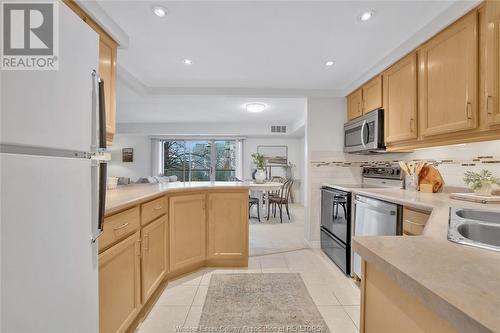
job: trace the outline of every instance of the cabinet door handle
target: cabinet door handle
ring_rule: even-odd
[[[473,117],[472,118],[472,113],[471,106],[472,106],[471,102],[467,100],[466,103],[466,109],[467,117],[470,121]]]
[[[113,228],[114,232],[115,231],[126,228],[129,224],[128,222],[126,223],[125,223],[118,227]]]
[[[419,227],[423,227],[425,226],[425,222],[424,224],[411,221],[412,220],[404,219],[406,220],[403,220],[409,224],[414,225]]]
[[[489,107],[490,99],[491,99],[494,97],[490,95],[487,95],[486,100],[486,110],[488,115],[492,115],[493,113],[492,109],[491,111]]]
[[[414,132],[414,120],[412,117],[410,120],[410,131],[413,132]]]
[[[144,237],[144,241],[143,245],[144,243],[143,247],[144,251],[148,251],[149,249],[149,234],[145,234]]]
[[[141,240],[137,240],[136,243],[136,248],[137,256],[140,257],[141,257]]]
[[[155,210],[161,210],[163,208],[162,205],[157,205],[159,206],[155,206],[154,209]]]

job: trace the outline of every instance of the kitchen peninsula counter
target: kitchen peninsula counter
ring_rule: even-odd
[[[132,206],[154,199],[168,193],[177,193],[206,190],[244,190],[249,188],[248,184],[244,182],[170,182],[168,183],[142,184],[123,185],[107,191],[106,206],[106,215],[110,215],[126,208]]]

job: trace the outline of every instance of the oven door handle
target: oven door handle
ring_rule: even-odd
[[[366,148],[366,144],[364,140],[365,134],[365,128],[367,124],[367,122],[368,121],[364,120],[361,127],[361,143],[364,148]]]
[[[392,210],[389,210],[374,206],[368,204],[364,202],[358,200],[354,200],[355,204],[371,210],[376,211],[383,214],[392,216],[396,215],[396,211]]]

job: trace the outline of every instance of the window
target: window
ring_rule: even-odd
[[[161,172],[165,175],[169,176],[176,175],[179,181],[233,181],[240,174],[238,165],[241,163],[237,152],[240,148],[241,144],[236,140],[161,140],[161,151],[162,161]]]

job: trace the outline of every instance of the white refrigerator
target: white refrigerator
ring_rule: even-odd
[[[97,246],[95,239],[100,235],[105,201],[105,165],[95,158],[105,145],[103,100],[102,83],[98,79],[99,36],[61,1],[59,8],[59,69],[52,71],[1,71],[1,143],[0,147],[1,193],[1,332],[80,332],[90,333],[99,331]]]

